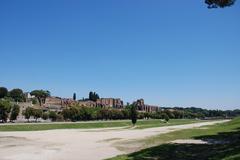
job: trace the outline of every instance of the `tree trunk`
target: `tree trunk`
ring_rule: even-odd
[[[38,97],[39,105],[42,106],[42,102],[40,97]]]

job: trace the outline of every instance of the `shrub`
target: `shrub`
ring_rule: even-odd
[[[42,114],[42,119],[47,120],[49,118],[49,114],[46,112]]]
[[[49,117],[51,120],[52,121],[56,121],[57,119],[57,113],[53,111],[50,111],[49,113]]]
[[[18,105],[14,105],[11,110],[10,120],[12,121],[17,119],[17,115],[18,116],[20,111],[20,107]]]
[[[0,100],[0,121],[5,122],[7,122],[8,116],[11,110],[11,105],[9,101],[5,100]]]

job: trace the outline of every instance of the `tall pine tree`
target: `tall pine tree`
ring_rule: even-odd
[[[73,95],[73,99],[75,102],[76,98],[76,93],[74,93]]]

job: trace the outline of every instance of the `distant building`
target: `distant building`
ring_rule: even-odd
[[[96,102],[89,100],[79,100],[78,103],[79,106],[88,107],[96,107]]]
[[[123,108],[123,101],[119,98],[114,99],[116,98],[100,98],[102,99],[98,99],[96,103],[97,106],[104,107],[121,108]]]
[[[153,105],[149,105],[145,104],[143,99],[140,99],[138,100],[132,103],[134,104],[132,105],[136,105],[137,106],[137,110],[141,112],[155,112],[160,110],[160,107],[158,106]]]
[[[30,94],[30,92],[25,92],[24,95],[26,102],[28,102],[32,101],[33,98],[35,98],[35,96]]]
[[[25,92],[24,94],[26,98],[31,99],[31,98],[35,98],[35,96],[30,94],[30,92]]]
[[[61,111],[63,108],[63,102],[62,98],[58,97],[47,97],[44,104],[43,105],[45,110],[56,111]]]
[[[63,104],[62,98],[58,97],[47,97],[44,104],[44,107],[53,106],[62,106]]]
[[[62,106],[65,107],[73,105],[77,105],[79,103],[71,98],[62,98]]]

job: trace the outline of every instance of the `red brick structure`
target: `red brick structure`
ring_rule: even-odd
[[[118,109],[123,108],[123,101],[119,98],[116,99],[112,98],[100,98],[102,99],[98,99],[96,103],[97,106],[101,107],[105,107],[120,108]]]
[[[80,100],[79,102],[78,100],[78,105],[84,107],[96,107],[96,105],[97,107],[96,102],[89,100]]]
[[[141,112],[155,112],[161,109],[159,108],[161,107],[157,106],[144,104],[144,100],[142,99],[140,99],[138,100],[134,102],[133,101],[133,105],[136,105],[137,106],[137,110]]]
[[[84,107],[107,107],[119,109],[125,108],[124,107],[123,101],[119,98],[103,98],[99,99],[95,102],[90,100],[86,100],[74,101],[73,99],[69,98],[51,97],[47,97],[44,105],[43,106],[45,109],[50,110],[60,111],[64,108],[69,106],[78,105]],[[141,112],[155,112],[161,109],[158,106],[150,105],[145,104],[143,99],[140,99],[132,103],[137,106],[137,110]]]
[[[44,104],[43,105],[44,108],[48,110],[60,111],[64,108],[71,105],[75,105],[78,103],[72,99],[68,98],[53,97],[51,96],[52,97],[47,97]]]

